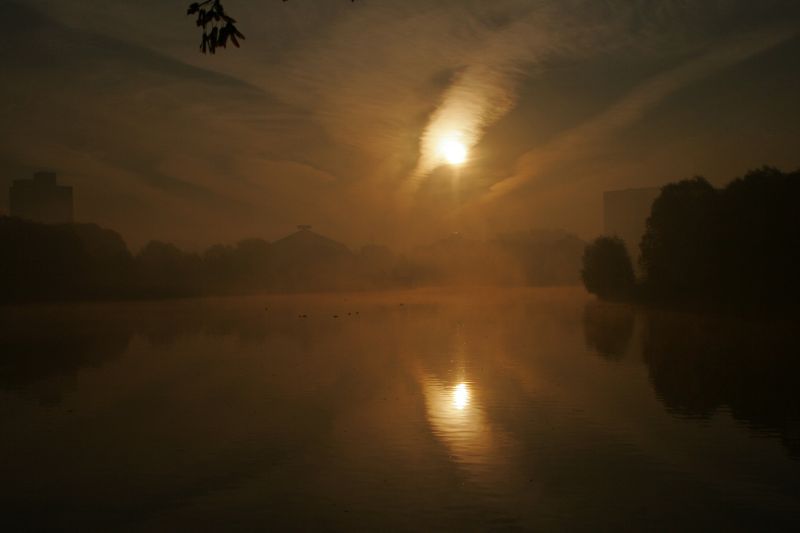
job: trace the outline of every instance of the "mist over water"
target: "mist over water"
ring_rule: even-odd
[[[371,294],[289,295],[115,304],[64,304],[0,308],[0,330],[4,351],[0,366],[0,455],[15,460],[0,462],[0,509],[5,523],[22,529],[133,530],[377,529],[644,530],[656,525],[665,530],[789,530],[800,526],[800,399],[790,380],[799,370],[793,358],[798,342],[788,325],[744,325],[733,319],[707,318],[595,302],[579,289],[516,289],[401,290]]]

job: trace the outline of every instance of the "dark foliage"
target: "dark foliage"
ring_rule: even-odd
[[[120,237],[116,233],[91,225],[47,225],[33,223],[14,218],[2,217],[0,221],[0,238],[3,259],[0,263],[0,301],[18,301],[71,299],[79,294],[86,298],[95,298],[126,291],[129,285],[128,275],[132,259]]]
[[[784,311],[795,308],[800,291],[800,211],[797,207],[800,200],[800,172],[785,173],[773,168],[763,167],[735,180],[723,189],[717,190],[701,177],[665,186],[654,203],[641,244],[641,260],[645,293],[651,300],[758,314]]]
[[[135,259],[137,293],[147,296],[188,296],[199,292],[199,257],[195,254],[185,253],[172,244],[158,241],[150,241],[138,254]]]
[[[641,265],[650,287],[664,293],[679,297],[690,296],[700,287],[708,288],[714,283],[712,261],[718,241],[717,229],[715,224],[718,193],[704,178],[697,177],[665,186],[658,198],[654,201],[641,244]]]
[[[244,40],[245,36],[236,28],[237,21],[225,13],[221,0],[205,0],[198,2],[192,2],[187,9],[187,15],[191,16],[196,15],[196,24],[202,31],[200,48],[203,53],[215,54],[217,48],[227,48],[228,41],[236,47],[240,47],[239,39]],[[281,0],[285,2],[289,0]]]
[[[49,225],[8,217],[0,217],[0,245],[3,259],[0,263],[0,302],[183,297],[261,292],[373,289],[441,284],[495,284],[562,285],[576,282],[579,268],[576,250],[582,249],[582,242],[567,234],[546,239],[532,235],[487,242],[447,239],[399,257],[383,246],[369,245],[354,253],[340,243],[308,230],[302,230],[272,243],[259,239],[245,239],[233,245],[215,245],[200,253],[188,253],[169,243],[151,240],[136,254],[131,254],[119,234],[92,224]]]
[[[623,241],[617,237],[600,237],[590,244],[586,246],[583,257],[583,265],[581,273],[583,282],[587,290],[603,299],[623,299],[631,296],[635,283],[635,278],[631,261]]]
[[[217,48],[227,48],[228,41],[238,48],[240,44],[239,39],[244,40],[245,36],[240,32],[236,26],[237,21],[226,14],[220,0],[203,0],[205,1],[191,3],[186,11],[189,16],[196,15],[196,24],[202,31],[200,48],[203,53],[215,54]]]

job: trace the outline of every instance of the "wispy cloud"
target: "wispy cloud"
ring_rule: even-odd
[[[16,167],[51,165],[80,180],[79,200],[96,220],[151,236],[195,235],[199,223],[212,228],[199,238],[219,240],[255,234],[275,237],[300,222],[324,224],[330,234],[357,242],[398,233],[410,241],[427,239],[430,228],[455,208],[436,191],[437,140],[456,131],[478,153],[509,124],[502,119],[552,105],[547,99],[530,102],[531,88],[568,68],[595,70],[610,58],[635,56],[669,67],[640,69],[597,98],[590,87],[572,87],[566,97],[593,101],[567,125],[538,122],[531,126],[536,135],[509,128],[514,147],[466,165],[461,187],[474,197],[486,193],[476,209],[482,217],[504,209],[509,191],[559,178],[549,170],[568,160],[588,157],[603,141],[626,129],[674,92],[787,38],[786,31],[770,34],[781,17],[796,24],[800,4],[788,0],[689,2],[682,0],[404,0],[267,2],[240,0],[228,7],[239,19],[248,39],[244,48],[207,58],[196,52],[196,30],[175,4],[158,0],[69,3],[58,0],[15,0],[38,7],[46,20],[60,20],[59,29],[34,32],[0,52],[4,81],[0,119],[5,127],[0,157]],[[148,226],[102,199],[124,196],[146,216]],[[398,191],[410,191],[406,203],[398,208]]]
[[[677,67],[663,72],[645,80],[600,114],[589,119],[577,127],[566,132],[545,145],[528,151],[517,160],[513,174],[500,180],[491,187],[489,193],[479,200],[484,203],[494,201],[543,175],[547,175],[552,166],[563,160],[588,157],[610,137],[620,130],[637,122],[653,107],[670,95],[692,83],[709,76],[779,44],[797,35],[799,31],[791,26],[754,32],[716,46],[698,57],[689,60]]]
[[[523,79],[534,75],[547,60],[570,60],[619,45],[619,41],[608,38],[618,31],[619,18],[602,25],[595,24],[589,13],[593,10],[588,2],[551,2],[520,4],[506,23],[487,30],[482,36],[481,44],[467,59],[465,65],[442,95],[440,102],[428,121],[421,135],[419,160],[409,179],[418,182],[444,162],[438,148],[443,138],[456,137],[469,148],[476,145],[489,127],[511,110],[516,104],[518,88]]]

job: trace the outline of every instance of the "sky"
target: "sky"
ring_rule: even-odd
[[[511,231],[562,229],[590,239],[602,232],[602,191],[612,189],[655,186],[700,174],[718,186],[765,163],[788,171],[800,167],[800,6],[796,0],[444,0],[225,0],[224,5],[247,38],[242,47],[207,56],[198,52],[200,33],[186,14],[187,0],[3,0],[6,24],[0,56],[0,189],[43,168],[58,171],[61,182],[75,186],[76,219],[117,229],[135,250],[151,239],[171,241],[190,249],[251,237],[275,240],[303,224],[353,247],[380,242],[400,249],[433,241],[457,231],[480,239]],[[443,165],[438,149],[443,138],[454,136],[469,149],[465,164]],[[0,195],[0,212],[7,209],[7,195]]]

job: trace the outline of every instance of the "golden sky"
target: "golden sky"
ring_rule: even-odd
[[[117,229],[135,247],[154,237],[193,247],[254,236],[274,240],[303,223],[352,246],[375,241],[401,247],[432,241],[454,230],[484,238],[497,232],[559,227],[589,238],[601,230],[601,192],[606,189],[657,185],[701,173],[719,185],[763,163],[794,170],[800,163],[800,3],[793,1],[701,0],[466,0],[278,1],[226,0],[225,5],[247,37],[243,47],[204,57],[197,50],[199,35],[182,2],[157,0],[87,2],[55,0],[11,0],[3,10],[15,21],[0,48],[0,136],[0,188],[43,167],[58,170],[62,181],[76,186],[76,217]],[[466,162],[457,166],[442,164],[441,139],[452,137],[469,149]]]

